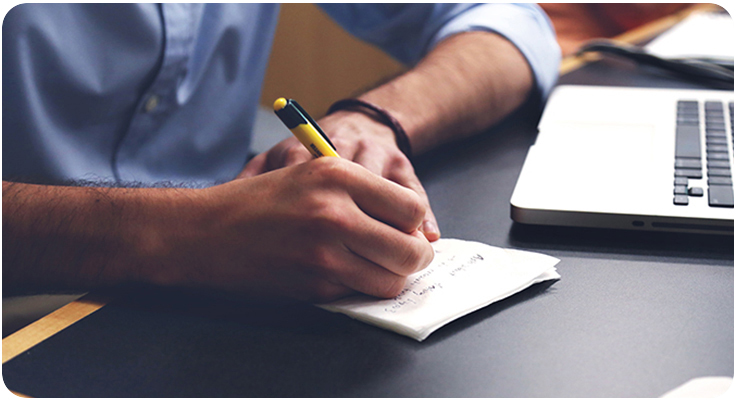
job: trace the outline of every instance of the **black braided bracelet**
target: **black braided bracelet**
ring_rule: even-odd
[[[400,150],[410,161],[412,158],[411,144],[405,131],[397,119],[396,119],[386,110],[378,106],[363,100],[354,98],[349,98],[340,100],[332,104],[328,110],[327,115],[343,110],[348,110],[360,112],[387,126],[394,132],[397,145]]]

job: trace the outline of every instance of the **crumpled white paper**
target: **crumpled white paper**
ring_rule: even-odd
[[[437,329],[458,318],[516,293],[536,283],[561,278],[554,268],[560,259],[538,253],[495,247],[478,242],[453,239],[442,239],[433,243],[435,257],[427,268],[408,277],[406,286],[398,296],[392,299],[381,299],[365,295],[350,296],[331,303],[316,305],[329,311],[342,313],[361,321],[422,341]]]

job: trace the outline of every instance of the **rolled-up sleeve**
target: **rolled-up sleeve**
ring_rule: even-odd
[[[487,31],[496,33],[504,37],[516,46],[526,59],[533,73],[538,92],[545,100],[557,80],[560,60],[560,52],[551,23],[540,7],[533,4],[342,4],[328,3],[319,6],[347,31],[359,38],[380,47],[394,58],[411,66],[444,39],[458,33],[470,31]]]

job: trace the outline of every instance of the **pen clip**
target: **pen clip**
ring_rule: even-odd
[[[300,106],[298,102],[292,99],[287,100],[295,107],[301,116],[313,126],[318,133],[322,136],[332,149],[336,151],[336,147],[332,143],[327,135],[323,131],[320,126],[316,123],[306,111]]]

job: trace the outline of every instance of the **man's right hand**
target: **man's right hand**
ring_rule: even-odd
[[[161,254],[151,259],[161,261],[150,268],[167,264],[169,272],[159,277],[164,284],[213,288],[261,297],[280,296],[312,301],[327,301],[356,291],[379,297],[394,297],[402,290],[406,276],[428,266],[434,254],[430,244],[418,230],[426,212],[420,197],[411,190],[375,175],[357,164],[337,158],[324,157],[306,163],[202,190],[192,200],[192,209],[188,216],[181,216],[184,226],[166,234],[173,239],[162,243]]]

